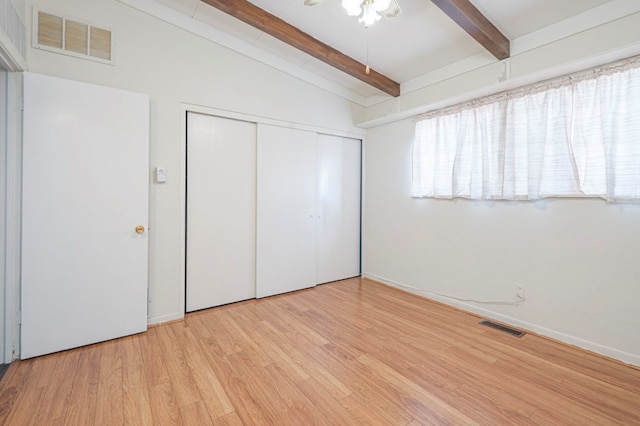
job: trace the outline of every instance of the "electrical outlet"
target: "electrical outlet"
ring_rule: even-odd
[[[520,283],[516,283],[515,286],[515,297],[518,302],[524,302],[525,300],[525,285]]]

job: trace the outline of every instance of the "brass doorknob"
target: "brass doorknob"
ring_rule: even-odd
[[[136,225],[135,232],[139,234],[140,234],[144,233],[145,229],[144,226],[140,225],[138,225],[137,227]]]

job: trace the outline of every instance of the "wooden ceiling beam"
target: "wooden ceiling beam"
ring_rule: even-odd
[[[400,96],[400,84],[381,74],[372,69],[366,72],[366,65],[361,63],[289,24],[285,21],[254,5],[246,0],[201,0],[201,1],[226,13],[300,50],[394,97]]]
[[[468,0],[430,0],[487,50],[500,60],[510,57],[510,41]]]

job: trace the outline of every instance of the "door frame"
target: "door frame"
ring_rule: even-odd
[[[5,338],[6,332],[5,328],[6,316],[5,314],[7,305],[5,298],[5,286],[6,238],[6,167],[0,170],[0,274],[2,285],[0,288],[0,365],[10,362],[6,357],[6,353],[5,349],[6,343]],[[8,87],[8,79],[7,72],[0,64],[0,160],[0,164],[7,165],[6,151],[7,141],[7,125],[9,100],[7,91]]]
[[[2,147],[6,147],[5,156],[1,163],[6,164],[4,179],[4,198],[0,203],[0,207],[4,209],[4,221],[0,223],[3,228],[1,244],[4,244],[4,268],[0,268],[0,290],[4,294],[2,318],[0,318],[0,339],[3,339],[3,351],[0,355],[0,363],[9,363],[19,357],[20,315],[20,262],[21,242],[20,238],[21,220],[21,213],[22,115],[22,74],[18,72],[7,72],[6,91],[6,135],[2,136]]]
[[[4,213],[4,220],[0,220],[0,243],[4,248],[0,253],[4,260],[0,264],[0,290],[4,297],[0,297],[1,308],[0,313],[0,364],[11,362],[19,357],[20,287],[20,268],[21,188],[22,103],[22,72],[28,68],[23,49],[18,48],[12,39],[22,34],[22,41],[26,40],[25,25],[18,13],[20,19],[12,35],[0,30],[0,69],[7,70],[6,87],[6,133],[0,136],[0,148],[4,150],[5,155],[0,162],[5,167],[4,178],[0,184],[4,185],[4,193],[0,202],[0,207]],[[10,1],[7,6],[15,8]]]
[[[186,259],[187,193],[187,113],[190,112],[255,123],[271,125],[314,132],[350,138],[359,139],[364,147],[366,133],[366,129],[356,132],[350,132],[308,125],[265,117],[187,103],[182,103],[181,108],[182,131],[181,154],[181,167],[180,174],[182,181],[180,187],[180,223],[182,224],[180,232],[180,291],[179,302],[183,310],[181,317],[186,315]],[[361,241],[363,237],[364,209],[364,185],[361,185]],[[364,158],[361,156],[361,173],[364,177]],[[159,321],[164,321],[178,318],[163,318]]]

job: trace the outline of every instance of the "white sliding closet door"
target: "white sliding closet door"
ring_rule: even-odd
[[[258,128],[257,195],[257,280],[256,285],[257,297],[263,297],[315,286],[316,281],[315,266],[315,241],[317,216],[316,201],[316,174],[317,162],[316,143],[317,135],[311,132],[260,124]]]
[[[194,113],[187,113],[187,224],[186,308],[188,312],[248,299],[255,297],[255,292],[256,154],[256,124],[247,122]]]
[[[145,95],[40,75],[24,73],[24,111],[22,203],[21,359],[89,344],[143,331],[147,328],[147,293],[148,241],[146,232],[148,217],[149,98]]]
[[[318,134],[318,194],[317,251],[316,282],[319,284],[354,277],[360,275],[361,197],[361,140],[322,134]]]

